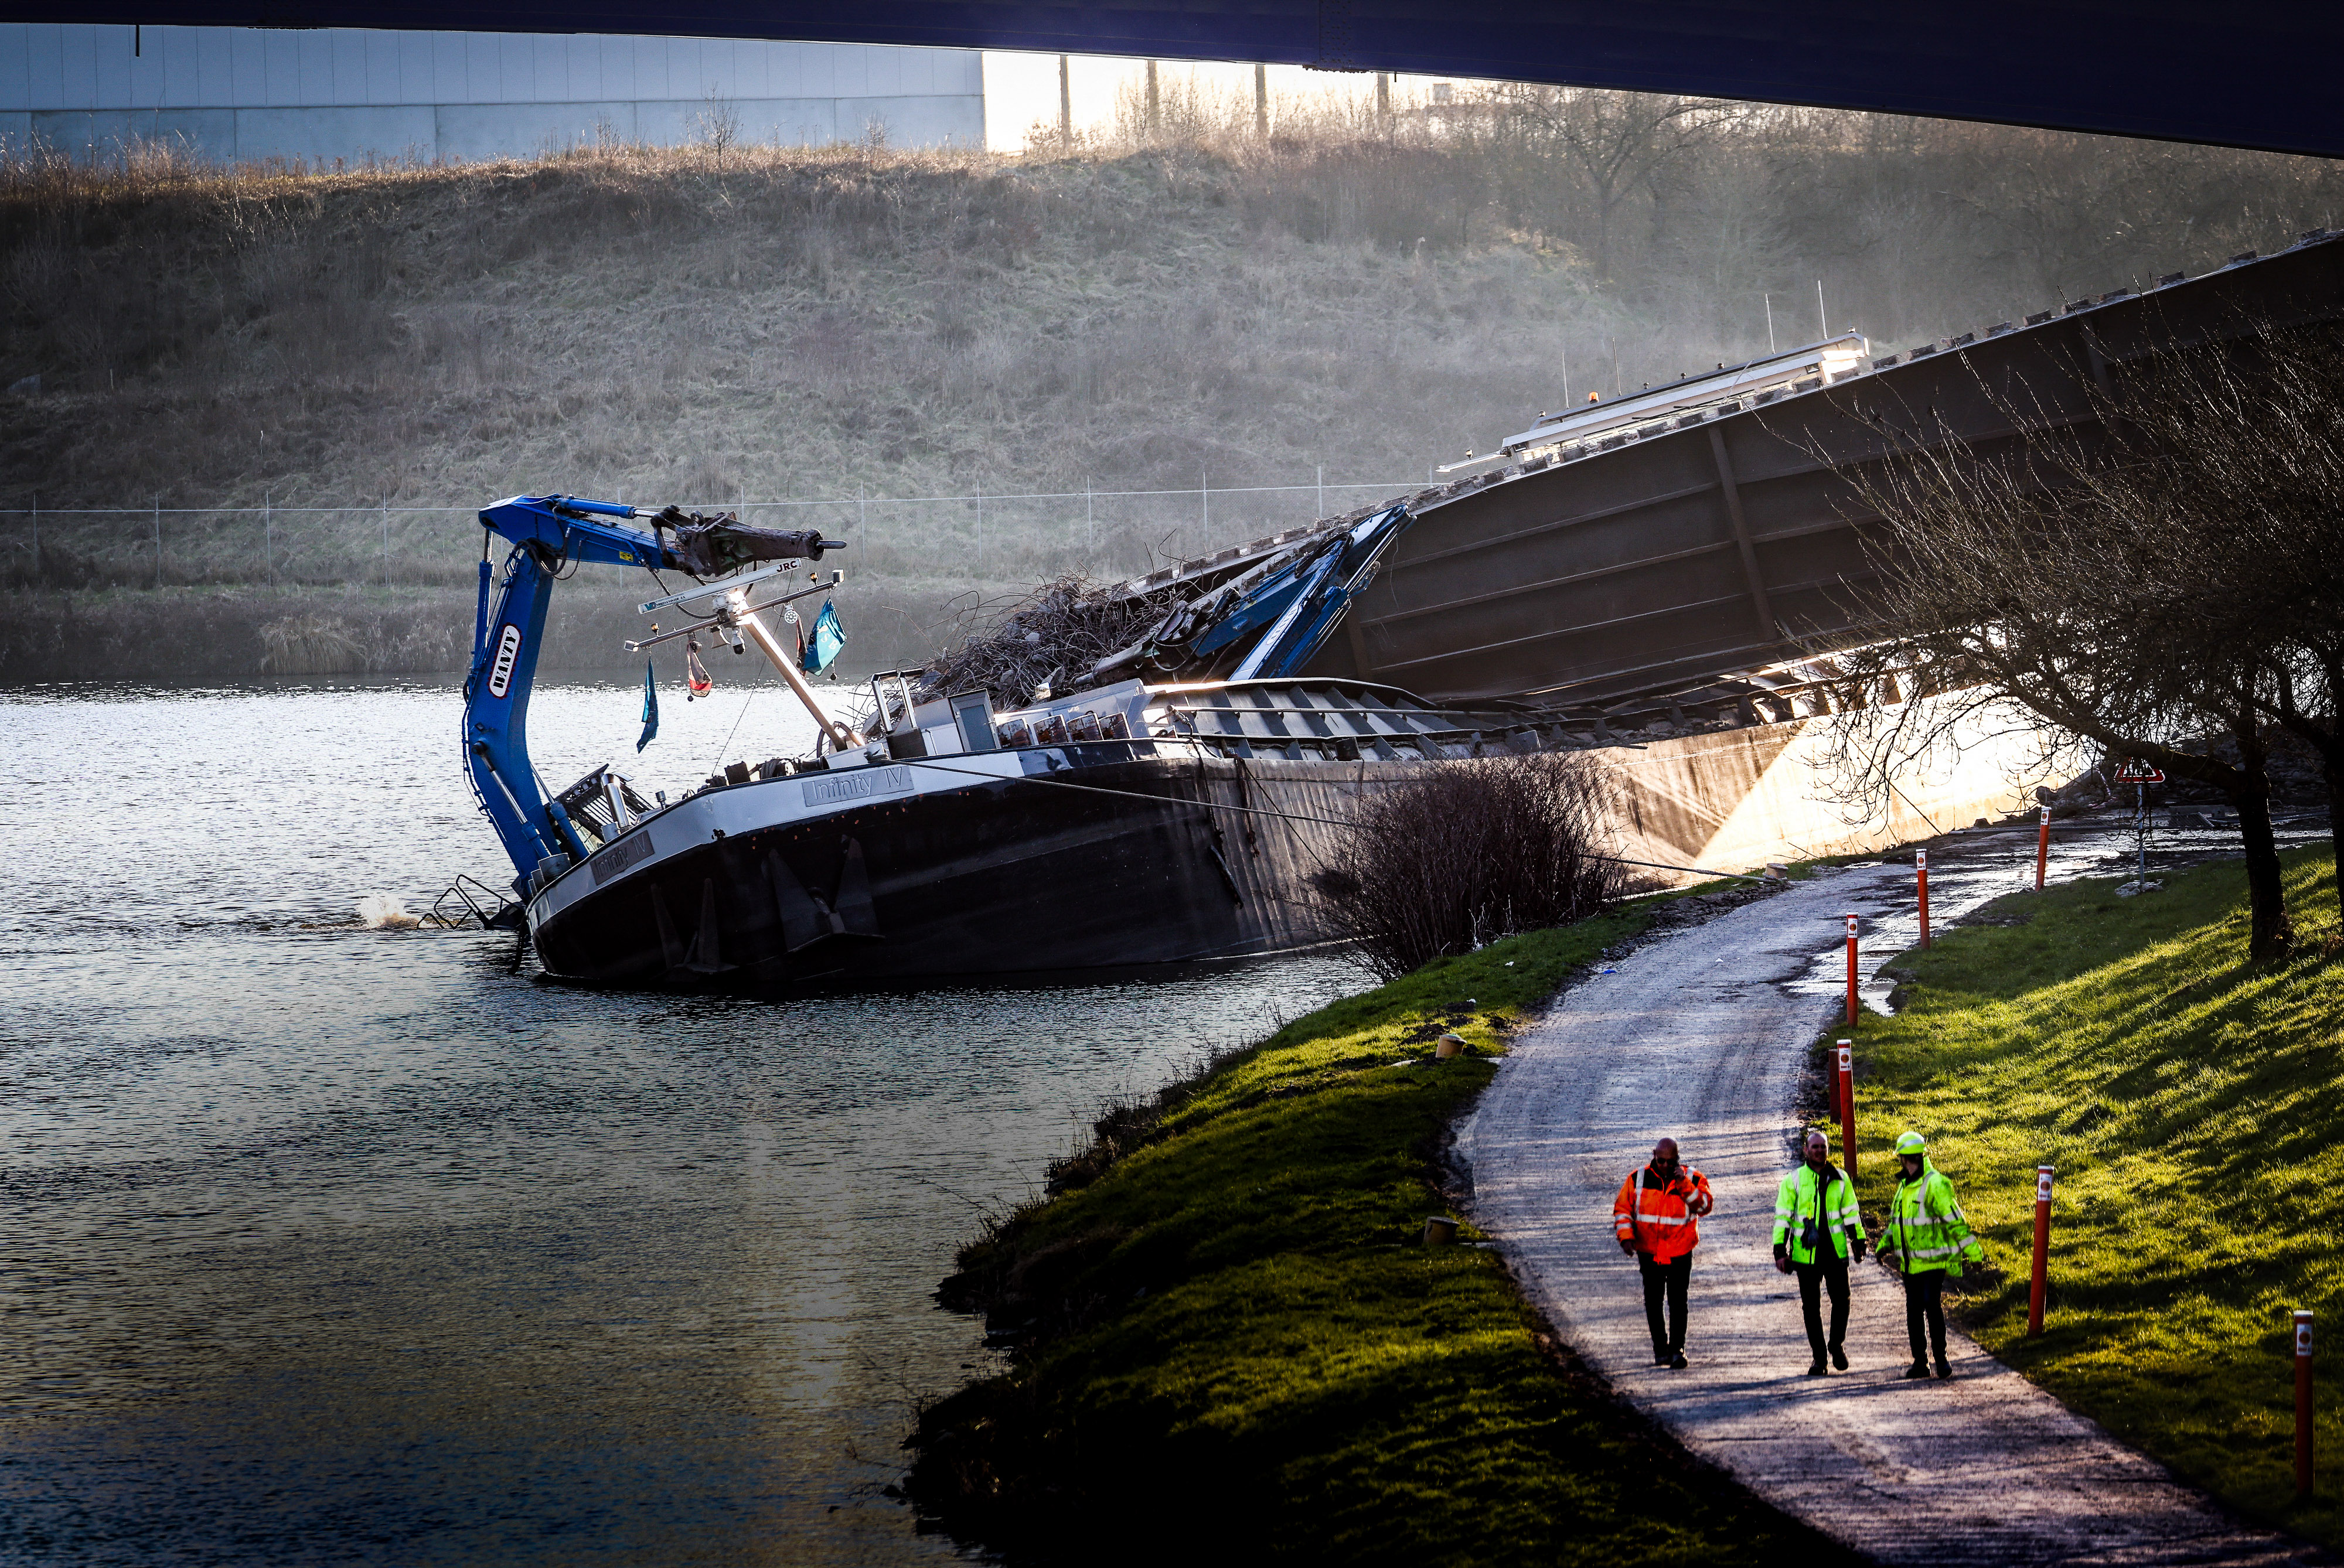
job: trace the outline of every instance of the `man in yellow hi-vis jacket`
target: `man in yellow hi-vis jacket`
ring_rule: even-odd
[[[1962,1261],[1981,1261],[1984,1249],[1966,1223],[1949,1180],[1928,1161],[1925,1138],[1910,1129],[1894,1145],[1902,1168],[1879,1250],[1883,1261],[1897,1271],[1904,1282],[1912,1363],[1904,1374],[1907,1379],[1925,1379],[1931,1371],[1925,1352],[1934,1349],[1935,1373],[1940,1380],[1952,1378],[1941,1292],[1947,1279],[1959,1279]]]
[[[1827,1135],[1819,1129],[1810,1131],[1804,1142],[1803,1163],[1781,1182],[1777,1197],[1772,1248],[1778,1270],[1798,1276],[1804,1326],[1814,1357],[1806,1376],[1826,1375],[1826,1361],[1842,1371],[1849,1366],[1844,1347],[1849,1304],[1848,1260],[1863,1259],[1866,1242],[1851,1182],[1830,1162]],[[1828,1337],[1821,1321],[1820,1291],[1826,1286],[1831,1293],[1832,1313]]]

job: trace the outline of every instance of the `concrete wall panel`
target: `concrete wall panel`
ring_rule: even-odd
[[[177,106],[232,106],[236,101],[233,93],[235,79],[235,43],[227,29],[190,29],[197,35],[197,96]]]
[[[429,157],[435,140],[434,116],[428,106],[369,106],[236,109],[237,157],[245,160],[287,158],[329,164],[338,159],[355,164],[370,155],[388,159],[411,155]]]
[[[701,137],[712,96],[732,106],[743,141],[795,146],[858,139],[875,118],[897,145],[982,144],[982,58],[975,51],[588,35],[513,35],[344,29],[298,30],[0,23],[0,110],[17,135],[46,136],[73,149],[115,149],[126,135],[170,135],[210,157],[468,158],[520,156],[592,139],[601,122],[621,137],[666,145]]]
[[[201,158],[217,162],[232,162],[237,159],[237,110],[223,108],[165,108],[155,113],[154,138],[169,142]]]
[[[607,123],[621,139],[633,139],[639,106],[615,102],[592,104],[559,104],[442,105],[435,110],[437,157],[450,160],[477,160],[534,154],[591,143],[596,139],[598,124]]]
[[[0,104],[19,106],[17,112],[30,108],[32,86],[31,40],[29,27],[0,27]]]
[[[983,103],[955,96],[856,98],[839,98],[837,114],[840,140],[861,140],[867,125],[875,119],[884,126],[886,144],[894,147],[945,146],[982,147],[984,136]]]

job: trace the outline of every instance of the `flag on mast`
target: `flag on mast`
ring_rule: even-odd
[[[659,724],[657,690],[653,666],[651,661],[647,660],[643,688],[642,729],[635,746],[639,754],[657,734]]]

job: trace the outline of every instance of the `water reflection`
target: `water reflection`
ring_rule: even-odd
[[[1016,1202],[1104,1094],[1148,1089],[1206,1049],[1238,1042],[1358,984],[1323,957],[1069,988],[978,987],[772,1001],[622,996],[540,986],[508,973],[509,936],[357,929],[356,900],[392,893],[419,908],[459,870],[500,883],[500,852],[469,801],[454,747],[458,699],[445,687],[189,692],[44,690],[1,698],[14,741],[0,763],[16,896],[0,916],[1,1194],[14,1219],[0,1279],[0,1557],[59,1562],[904,1562],[952,1554],[881,1496],[910,1406],[985,1361],[973,1324],[933,1310],[926,1297],[981,1210]],[[656,788],[693,783],[736,722],[731,755],[795,750],[787,712],[765,694],[673,714],[637,775]],[[537,702],[532,733],[549,783],[631,751],[632,692],[553,686]]]

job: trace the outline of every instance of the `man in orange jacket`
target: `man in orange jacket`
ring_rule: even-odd
[[[1687,1364],[1683,1348],[1692,1253],[1698,1243],[1696,1218],[1710,1212],[1713,1201],[1709,1185],[1701,1171],[1680,1164],[1676,1141],[1663,1137],[1656,1145],[1650,1163],[1623,1180],[1614,1205],[1615,1228],[1622,1252],[1638,1259],[1655,1365],[1682,1370]]]

